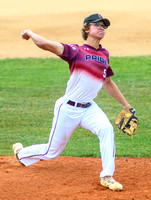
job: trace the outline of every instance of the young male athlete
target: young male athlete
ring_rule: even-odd
[[[100,149],[102,161],[102,167],[103,169],[100,174],[101,182],[102,185],[112,190],[122,190],[123,186],[112,178],[115,170],[115,155],[114,132],[113,127],[105,114],[97,104],[93,100],[97,95],[103,86],[106,91],[112,96],[126,109],[131,107],[122,94],[111,78],[114,74],[109,64],[109,52],[100,45],[100,41],[105,35],[105,31],[110,25],[110,21],[98,14],[93,14],[85,18],[82,29],[82,35],[85,43],[82,47],[75,44],[70,45],[49,41],[42,37],[34,33],[30,30],[24,30],[22,33],[22,38],[28,40],[30,37],[36,45],[41,48],[49,51],[57,55],[62,59],[68,62],[71,74],[64,96],[58,99],[55,104],[54,111],[54,116],[49,140],[47,144],[38,144],[26,147],[23,148],[22,143],[17,143],[13,145],[14,153],[20,162],[26,166],[31,165],[42,159],[45,160],[51,160],[57,158],[63,151],[71,135],[77,126],[80,126],[91,131],[93,133],[97,135],[100,143]]]

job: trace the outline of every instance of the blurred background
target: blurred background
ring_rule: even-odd
[[[93,13],[99,13],[110,20],[111,25],[108,29],[105,37],[100,43],[109,51],[111,56],[128,56],[151,55],[151,0],[106,0],[108,1],[98,0],[50,0],[0,0],[0,59],[6,58],[45,57],[54,57],[54,55],[49,52],[45,52],[38,48],[30,41],[21,40],[21,31],[25,29],[30,29],[34,32],[50,40],[69,44],[74,43],[81,45],[84,43],[80,31],[84,18]]]

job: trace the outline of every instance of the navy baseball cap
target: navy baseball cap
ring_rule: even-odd
[[[97,14],[93,14],[89,16],[84,19],[84,24],[87,23],[94,23],[99,21],[103,21],[106,26],[110,26],[110,21],[108,19],[104,18],[99,14],[95,13]]]

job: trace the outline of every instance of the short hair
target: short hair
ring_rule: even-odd
[[[81,30],[81,34],[83,39],[86,40],[87,40],[88,35],[89,34],[84,31],[89,30],[90,24],[91,23],[86,23],[84,24],[83,25],[83,26]]]

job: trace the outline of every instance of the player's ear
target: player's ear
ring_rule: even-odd
[[[88,24],[84,24],[83,27],[83,31],[84,29],[85,33],[89,33],[90,25]]]

